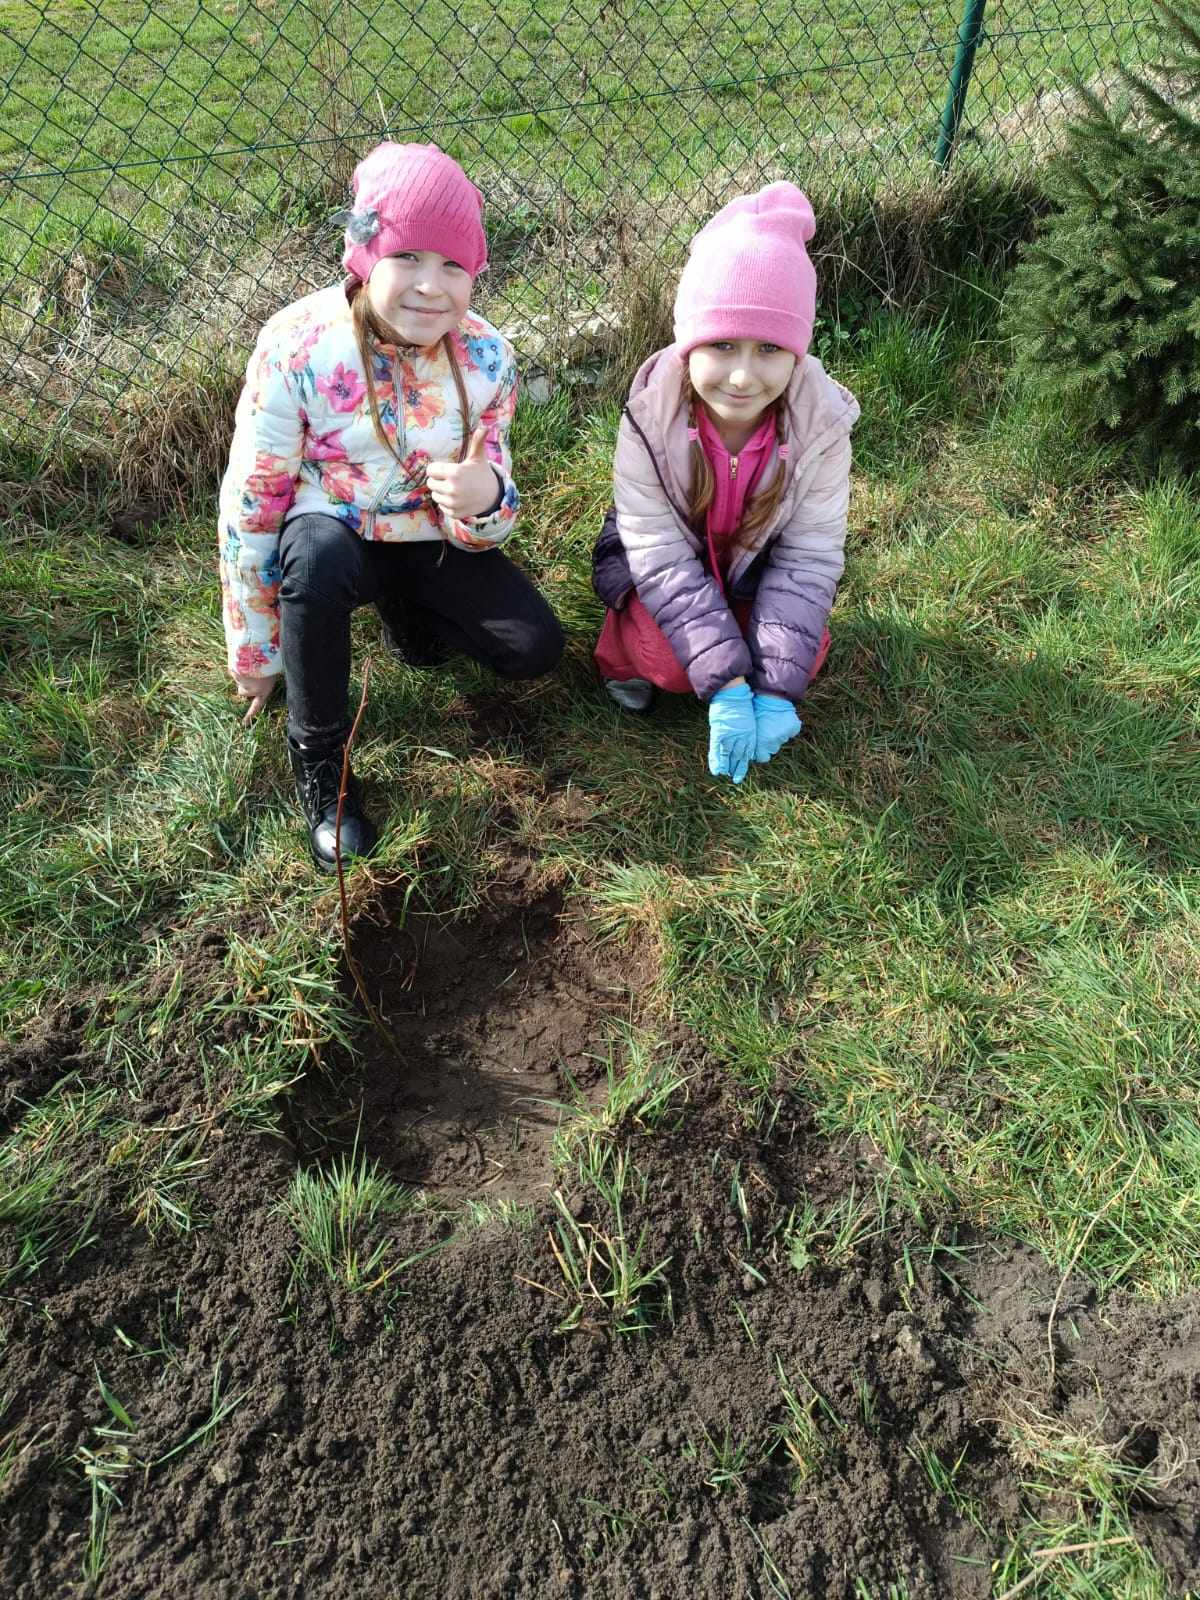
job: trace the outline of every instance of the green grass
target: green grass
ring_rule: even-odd
[[[768,1447],[750,1440],[734,1440],[727,1425],[718,1438],[701,1422],[699,1440],[689,1439],[683,1450],[684,1457],[698,1463],[705,1473],[704,1484],[717,1495],[739,1488],[749,1473],[753,1472],[765,1458]]]
[[[68,1261],[96,1239],[95,1163],[80,1163],[76,1151],[88,1144],[114,1094],[107,1088],[85,1091],[70,1085],[31,1106],[11,1133],[0,1142],[0,1288],[7,1289],[36,1274],[47,1260]]]
[[[174,1446],[159,1456],[144,1460],[133,1454],[139,1436],[139,1424],[95,1366],[96,1385],[104,1407],[103,1421],[89,1430],[98,1445],[79,1444],[69,1459],[69,1466],[77,1471],[88,1493],[88,1524],[81,1569],[90,1588],[98,1584],[107,1563],[109,1526],[113,1511],[121,1509],[123,1503],[116,1486],[137,1472],[145,1484],[151,1472],[189,1449],[210,1442],[223,1421],[247,1398],[247,1391],[232,1396],[222,1390],[222,1360],[218,1357],[213,1370],[208,1415]],[[159,1356],[165,1352],[138,1350],[141,1355]]]
[[[1002,1593],[1036,1573],[1035,1581],[1021,1592],[1042,1600],[1071,1600],[1084,1596],[1120,1596],[1122,1600],[1168,1600],[1171,1592],[1160,1569],[1131,1533],[1128,1510],[1138,1498],[1153,1500],[1155,1488],[1183,1465],[1182,1459],[1155,1474],[1122,1461],[1119,1448],[1088,1432],[1073,1433],[1062,1424],[1029,1411],[1009,1418],[1010,1447],[1027,1474],[1023,1487],[1046,1511],[1027,1525],[994,1572]]]
[[[796,1386],[789,1382],[781,1361],[777,1356],[776,1361],[780,1390],[784,1404],[783,1415],[775,1430],[772,1448],[780,1451],[792,1474],[794,1489],[821,1470],[823,1466],[836,1452],[838,1438],[846,1432],[846,1425],[820,1391],[802,1373]]]
[[[554,198],[541,175],[551,165],[575,200],[607,188],[618,149],[632,189],[661,196],[694,186],[724,163],[736,167],[767,142],[783,160],[866,145],[884,166],[897,146],[908,156],[932,153],[960,15],[948,0],[931,9],[909,4],[864,10],[837,0],[797,8],[768,0],[735,24],[726,8],[709,0],[660,6],[545,0],[497,9],[477,0],[434,0],[414,10],[371,0],[262,0],[232,10],[218,3],[94,4],[89,0],[6,1],[0,8],[0,67],[5,83],[0,169],[23,174],[11,214],[46,240],[67,239],[101,197],[103,214],[83,229],[92,242],[133,261],[170,230],[174,212],[212,205],[256,223],[264,216],[306,220],[323,185],[344,179],[347,154],[380,136],[435,137],[476,172],[517,180],[513,201],[497,219],[500,254],[534,243],[554,224]],[[977,120],[1009,110],[1074,70],[1090,77],[1128,50],[1135,35],[1126,13],[1099,21],[1084,6],[1025,0],[1005,13],[977,67]]]
[[[945,1463],[933,1448],[918,1440],[908,1446],[908,1452],[921,1468],[933,1489],[948,1502],[955,1514],[972,1522],[981,1533],[987,1534],[983,1508],[960,1484],[959,1477],[968,1447],[964,1446],[957,1460],[950,1464]]]
[[[887,1230],[886,1196],[878,1194],[871,1198],[859,1197],[853,1183],[848,1193],[821,1212],[806,1196],[791,1212],[783,1230],[782,1246],[786,1259],[794,1270],[802,1272],[817,1263],[836,1269],[850,1259],[861,1247]]]
[[[683,700],[626,720],[596,694],[588,657],[600,616],[586,565],[609,487],[615,407],[575,414],[566,398],[519,415],[515,449],[528,509],[516,549],[568,624],[568,659],[550,681],[509,689],[537,742],[478,738],[476,703],[497,687],[471,666],[419,675],[381,658],[369,617],[358,622],[358,654],[373,653],[372,695],[357,762],[385,831],[381,857],[348,880],[355,909],[388,891],[469,913],[514,844],[593,913],[599,931],[656,966],[645,1021],[615,1041],[604,1094],[561,1130],[558,1181],[588,1205],[554,1212],[561,1323],[669,1331],[668,1264],[649,1254],[638,1220],[640,1185],[653,1180],[655,1137],[687,1120],[688,1073],[655,1020],[689,1025],[728,1074],[731,1098],[766,1131],[782,1097],[802,1096],[827,1134],[857,1133],[881,1153],[883,1189],[833,1205],[801,1205],[770,1238],[747,1241],[784,1269],[833,1271],[903,1208],[918,1224],[951,1211],[988,1233],[1029,1240],[1059,1267],[1153,1295],[1196,1288],[1199,1255],[1200,739],[1194,693],[1200,662],[1200,492],[1194,483],[1133,481],[1013,387],[992,333],[995,285],[974,284],[940,325],[902,314],[871,316],[829,348],[838,375],[869,402],[859,438],[847,575],[833,617],[834,653],[804,706],[806,736],[737,790],[707,777],[703,712]],[[279,1101],[331,1039],[352,1040],[356,1022],[339,987],[337,894],[311,872],[290,791],[278,707],[243,731],[224,680],[208,518],[179,519],[133,546],[113,540],[81,501],[65,524],[11,517],[0,551],[5,661],[0,908],[6,1028],[19,1033],[66,994],[86,1002],[104,1082],[59,1085],[23,1112],[0,1150],[0,1229],[10,1283],[88,1245],[97,1174],[105,1181],[106,1224],[178,1234],[203,1224],[201,1130],[115,1119],[113,1094],[138,1093],[168,1040],[197,1060],[204,1118],[229,1136],[277,1124]],[[284,1201],[306,1269],[366,1288],[397,1267],[392,1220],[408,1198],[356,1159],[300,1175]],[[1042,1548],[1123,1535],[1129,1484],[1070,1503],[1041,1466],[1028,1475],[1055,1513],[1013,1545],[1003,1575],[1016,1583]],[[1033,1594],[1164,1593],[1140,1546],[1107,1545],[1050,1563]],[[834,1436],[790,1374],[779,1417],[804,1455],[807,1422]],[[98,1451],[92,1555],[99,1562],[120,1464]],[[956,1464],[923,1457],[917,1466],[954,1505]],[[529,1224],[527,1210],[474,1206],[465,1222]],[[220,936],[219,957],[204,967],[185,959],[203,935]],[[585,804],[567,814],[554,803],[565,777]],[[733,1171],[729,1204],[751,1224]]]
[[[678,1127],[684,1115],[689,1075],[679,1062],[679,1053],[645,1030],[619,1024],[612,1032],[605,1061],[605,1089],[601,1100],[575,1089],[572,1105],[560,1108],[571,1113],[560,1126],[554,1141],[555,1164],[565,1167],[575,1161],[586,1163],[597,1159],[589,1151],[608,1151],[612,1137],[622,1131],[649,1134],[661,1127]]]
[[[599,1223],[578,1220],[557,1189],[552,1196],[557,1214],[547,1238],[561,1277],[552,1284],[532,1284],[564,1307],[557,1331],[562,1332],[611,1326],[619,1335],[642,1335],[671,1320],[671,1291],[664,1273],[671,1257],[651,1262],[644,1226],[635,1236],[627,1216],[625,1186],[630,1169],[619,1154],[596,1184],[608,1211]]]
[[[388,1238],[369,1243],[367,1238],[390,1219],[411,1210],[417,1198],[385,1176],[375,1163],[369,1163],[355,1151],[336,1159],[328,1171],[299,1168],[279,1209],[295,1232],[299,1248],[294,1274],[300,1282],[314,1268],[332,1282],[340,1282],[353,1291],[370,1290],[385,1282],[398,1266],[394,1263],[384,1266],[393,1244]]]
[[[780,1076],[812,1101],[825,1128],[867,1133],[894,1162],[896,1197],[951,1199],[979,1222],[1033,1239],[1064,1267],[1097,1213],[1081,1259],[1103,1281],[1165,1290],[1194,1280],[1200,1162],[1192,1039],[1200,1003],[1196,678],[1200,663],[1197,495],[1187,483],[1126,484],[1008,386],[989,338],[989,295],[980,292],[949,325],[874,316],[843,348],[838,374],[871,402],[861,432],[848,571],[834,620],[835,653],[805,707],[809,736],[736,792],[704,775],[702,716],[684,701],[623,721],[593,693],[587,656],[600,613],[588,581],[587,556],[606,497],[616,410],[603,408],[577,426],[564,400],[520,415],[516,443],[530,511],[517,550],[550,595],[572,634],[565,671],[548,683],[514,691],[594,814],[586,824],[553,815],[539,789],[540,764],[508,744],[476,748],[468,699],[488,681],[472,668],[419,676],[378,658],[360,764],[388,826],[379,863],[350,881],[356,902],[379,880],[410,878],[418,899],[470,906],[487,880],[503,833],[585,891],[615,938],[636,929],[660,951],[663,992],[729,1069],[754,1114],[770,1108]],[[303,857],[275,712],[246,734],[234,718],[222,674],[207,525],[196,521],[133,549],[82,523],[67,536],[26,526],[5,546],[5,839],[0,858],[0,934],[10,955],[3,1011],[16,1029],[65,989],[98,983],[112,996],[91,1025],[115,1072],[136,1087],[165,1030],[194,1036],[213,1107],[254,1124],[302,1068],[314,1040],[347,1036],[334,899]],[[644,1040],[591,1122],[594,1133],[685,1109],[686,1085]],[[153,973],[169,973],[183,928],[228,937],[220,982],[198,998],[166,981],[144,1002]],[[269,1026],[237,1039],[220,1026],[252,1005]]]

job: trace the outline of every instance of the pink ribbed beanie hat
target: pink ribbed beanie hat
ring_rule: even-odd
[[[773,342],[803,358],[810,343],[815,315],[816,275],[805,246],[815,232],[814,214],[806,195],[792,183],[780,180],[751,195],[738,197],[719,210],[693,239],[678,287],[674,313],[674,338],[683,356],[698,345],[724,339],[751,339]]]
[[[486,241],[482,224],[483,197],[456,161],[434,145],[380,143],[356,167],[351,181],[355,198],[352,212],[338,214],[346,229],[343,266],[365,283],[377,260],[405,249],[436,251],[457,262],[474,277],[487,263]]]

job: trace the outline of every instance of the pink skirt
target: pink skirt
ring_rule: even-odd
[[[619,681],[642,679],[669,693],[692,693],[692,687],[686,673],[679,663],[666,637],[636,595],[631,595],[623,610],[608,610],[595,650],[595,661],[602,677]],[[825,662],[831,643],[829,631],[825,628],[809,678],[815,677]],[[734,605],[733,613],[744,635],[748,623],[753,602],[741,602]]]

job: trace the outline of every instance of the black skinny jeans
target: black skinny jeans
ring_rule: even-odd
[[[464,653],[508,679],[534,678],[552,671],[560,659],[565,637],[553,611],[521,570],[500,551],[471,552],[447,542],[433,540],[398,543],[366,541],[336,517],[306,513],[286,523],[281,536],[281,645],[288,700],[288,735],[291,740],[318,754],[339,747],[350,725],[348,695],[351,661],[351,613],[360,605],[375,604],[385,620],[419,629],[455,652]]]

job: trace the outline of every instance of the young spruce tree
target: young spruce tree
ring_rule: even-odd
[[[1020,365],[1040,391],[1066,399],[1073,414],[1088,427],[1110,435],[1128,435],[1143,458],[1188,469],[1200,466],[1200,120],[1200,3],[1196,0],[1157,0],[1159,57],[1148,78],[1120,68],[1127,92],[1110,111],[1091,90],[1080,89],[1086,110],[1069,126],[1066,149],[1051,162],[1046,185],[1055,206],[1017,266],[1006,302],[1006,318]]]

